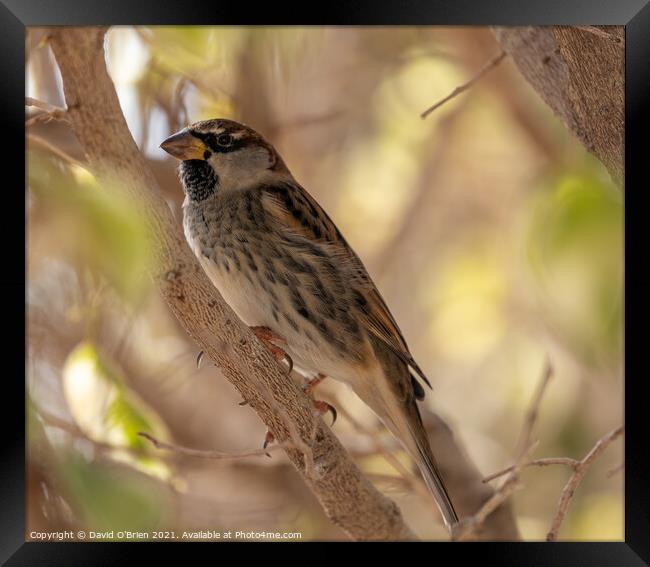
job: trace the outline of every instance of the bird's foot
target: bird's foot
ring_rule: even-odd
[[[290,374],[293,369],[293,360],[285,351],[274,343],[275,341],[286,346],[286,340],[282,337],[273,332],[270,328],[262,326],[253,326],[249,328],[267,347],[274,358],[278,361],[286,360],[289,367],[288,373]]]
[[[318,400],[313,400],[313,389],[328,376],[319,373],[315,378],[306,381],[302,388],[305,393],[312,397],[312,403],[314,410],[317,415],[321,416],[329,412],[332,414],[332,426],[334,425],[337,419],[337,411],[335,407],[326,402]],[[267,446],[275,440],[273,433],[269,430],[267,430],[263,445],[264,450]],[[239,404],[244,405],[248,402],[244,401]],[[270,457],[269,453],[265,454]]]
[[[332,419],[333,417],[332,426],[333,426],[337,419],[337,411],[334,406],[324,401],[312,400],[312,404],[314,408],[315,413],[320,416],[324,415],[328,412],[332,412]],[[274,433],[267,429],[262,447],[264,451],[269,445],[275,441]],[[267,451],[266,454],[268,457],[272,457]]]
[[[333,419],[332,422],[332,426],[334,425],[337,419],[337,411],[335,407],[326,402],[318,400],[312,400],[315,411],[318,415],[323,415],[330,411]],[[327,376],[323,374],[319,373],[316,377],[306,381],[302,387],[303,391],[311,397],[313,397],[313,393],[316,386],[322,382]]]

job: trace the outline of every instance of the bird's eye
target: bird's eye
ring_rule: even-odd
[[[226,147],[231,145],[233,141],[233,139],[232,135],[228,134],[222,134],[217,137],[217,144],[220,146]]]

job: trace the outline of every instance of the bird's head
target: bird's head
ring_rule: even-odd
[[[236,190],[267,182],[289,174],[283,161],[273,146],[254,130],[242,124],[226,119],[214,119],[194,123],[164,140],[160,147],[175,158],[181,160],[180,177],[186,193],[191,200],[201,201],[218,191]]]

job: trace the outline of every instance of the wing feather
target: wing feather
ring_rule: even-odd
[[[431,388],[431,384],[413,358],[402,333],[362,262],[346,241],[332,220],[312,196],[303,188],[296,184],[285,184],[263,188],[268,196],[266,208],[280,225],[312,241],[326,243],[331,253],[341,264],[346,266],[353,286],[357,293],[357,303],[363,315],[366,329],[383,342]]]

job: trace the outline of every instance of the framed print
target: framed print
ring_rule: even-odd
[[[18,331],[7,329],[6,353],[25,374],[24,388],[11,372],[8,406],[20,408],[5,425],[2,558],[10,564],[87,564],[99,552],[107,564],[121,563],[137,544],[260,542],[450,542],[507,564],[645,565],[648,559],[648,468],[641,394],[647,271],[644,259],[640,136],[647,123],[649,9],[644,2],[533,5],[411,2],[408,6],[342,3],[312,14],[211,6],[193,1],[173,6],[7,2],[0,8],[3,23],[4,131],[7,141],[25,137],[24,150],[8,143],[4,173],[22,179],[6,185],[5,242],[20,241],[4,284],[9,319],[25,323],[24,357]],[[24,312],[13,295],[25,291]]]

